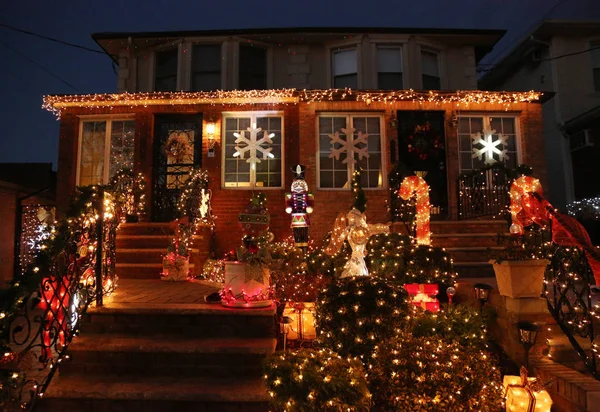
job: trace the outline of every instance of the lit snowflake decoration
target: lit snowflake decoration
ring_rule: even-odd
[[[262,162],[258,155],[262,154],[262,159],[274,158],[271,147],[263,147],[264,144],[269,145],[273,143],[272,139],[275,135],[274,133],[268,134],[265,130],[263,133],[263,137],[259,139],[259,135],[263,128],[257,128],[256,123],[252,123],[252,127],[248,127],[247,130],[239,133],[234,133],[236,146],[235,147],[236,152],[232,155],[235,157],[240,157],[240,159],[244,159],[246,151],[249,156],[246,162],[252,164],[252,168],[256,166],[254,164]],[[249,137],[246,137],[246,131],[249,133]],[[242,143],[245,146],[241,146]]]
[[[331,146],[330,151],[329,158],[339,159],[340,154],[346,153],[347,154],[346,158],[341,162],[345,164],[349,163],[356,164],[355,154],[357,154],[359,160],[369,157],[367,142],[368,134],[359,131],[355,139],[354,134],[355,128],[346,129],[342,127],[341,132],[346,135],[346,140],[341,140],[339,132],[335,132],[334,134],[328,134]],[[338,148],[334,148],[334,143],[337,143],[341,146]],[[358,147],[359,144],[364,144],[364,147]]]
[[[499,146],[505,147],[507,144],[507,137],[500,133],[497,135],[497,139],[493,141],[493,135],[497,132],[488,125],[486,125],[483,130],[483,136],[481,132],[472,135],[472,148],[473,152],[472,159],[477,157],[480,161],[485,156],[485,164],[492,164],[503,161],[508,160],[507,151],[506,149],[500,150]],[[495,159],[494,155],[498,155],[498,159]],[[479,148],[475,147],[478,145],[482,146]]]

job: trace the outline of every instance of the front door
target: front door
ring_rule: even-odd
[[[424,178],[430,188],[431,213],[433,218],[447,215],[448,204],[444,120],[444,111],[398,111],[397,115],[398,123],[398,140],[399,160],[411,171]]]
[[[202,114],[184,115],[155,115],[154,142],[154,159],[152,217],[154,221],[170,221],[176,217],[176,207],[178,197],[191,169],[195,166],[201,166],[202,150]]]

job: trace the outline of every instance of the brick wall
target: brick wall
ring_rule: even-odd
[[[135,113],[136,137],[134,161],[135,169],[146,176],[147,200],[151,204],[152,189],[154,113],[177,113],[184,114],[203,113],[204,125],[211,119],[216,122],[215,140],[220,143],[221,112],[226,111],[245,111],[278,110],[284,112],[285,141],[285,182],[283,190],[261,189],[267,196],[267,204],[271,214],[271,229],[278,240],[290,235],[289,217],[284,211],[284,193],[289,190],[293,175],[290,171],[291,166],[299,163],[307,166],[307,180],[310,190],[315,194],[315,211],[312,216],[311,237],[320,242],[330,229],[338,213],[348,210],[352,202],[351,191],[318,190],[316,177],[317,155],[316,121],[319,112],[371,112],[384,114],[385,168],[388,173],[392,167],[389,150],[389,141],[397,139],[397,131],[389,126],[391,115],[398,110],[444,110],[446,121],[446,143],[448,187],[450,217],[456,219],[456,180],[458,173],[458,147],[457,130],[448,121],[457,108],[454,104],[438,104],[423,102],[372,103],[368,106],[361,102],[343,101],[271,105],[215,105],[128,107],[81,109],[69,109],[61,118],[58,175],[58,194],[59,210],[64,210],[69,195],[75,188],[77,145],[79,129],[78,115]],[[221,145],[217,143],[214,157],[207,157],[208,139],[204,138],[202,166],[209,171],[211,178],[210,188],[213,194],[213,209],[216,216],[216,249],[223,252],[239,244],[241,235],[237,222],[237,216],[252,195],[252,190],[221,189]],[[543,185],[547,185],[542,132],[541,104],[513,104],[510,109],[520,115],[521,149],[523,161],[533,166]],[[386,209],[388,197],[387,189],[365,190],[368,201],[367,214],[369,222],[386,222],[390,219]],[[472,104],[466,110],[463,106],[458,114],[490,112],[506,113],[506,106],[499,104]]]

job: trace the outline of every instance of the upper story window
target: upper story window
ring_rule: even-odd
[[[600,42],[592,42],[590,48],[593,49],[589,52],[591,53],[592,65],[594,88],[595,92],[600,92]]]
[[[401,46],[384,46],[378,45],[376,51],[377,49],[377,88],[381,90],[396,90],[403,89],[403,65],[402,50]]]
[[[228,188],[238,187],[243,188],[265,187],[282,188],[283,156],[283,116],[278,113],[241,112],[225,114],[223,118],[223,187]]]
[[[422,82],[423,90],[441,90],[441,82],[439,64],[439,57],[438,53],[431,51],[425,50],[421,50],[421,62]]]
[[[79,145],[79,155],[77,175],[77,185],[86,186],[96,184],[107,184],[114,174],[123,168],[133,169],[133,160],[135,125],[133,120],[124,119],[120,120],[85,120],[81,122]]]
[[[459,160],[461,173],[482,168],[489,164],[502,163],[509,168],[515,168],[518,163],[517,138],[517,116],[504,116],[470,115],[459,117],[458,135],[459,141]]]
[[[319,188],[349,188],[352,175],[356,167],[362,167],[361,183],[364,188],[378,188],[383,187],[383,180],[382,129],[383,119],[381,115],[363,114],[321,114],[318,119],[319,153]]]
[[[178,48],[173,48],[171,49],[156,51],[155,64],[154,87],[155,91],[177,91],[178,69]]]
[[[222,77],[221,72],[222,69],[221,64],[221,44],[197,44],[192,47],[191,78],[191,91],[210,91],[222,88],[221,81]]]
[[[241,90],[260,90],[267,89],[267,50],[264,48],[241,43],[239,47],[239,60],[238,64],[239,70],[239,81],[238,88]]]
[[[334,88],[350,88],[354,89],[358,88],[358,55],[357,48],[349,48],[332,51],[332,84]]]

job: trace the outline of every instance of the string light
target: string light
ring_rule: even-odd
[[[431,245],[430,218],[429,186],[421,176],[407,176],[401,184],[399,194],[402,199],[407,200],[411,198],[414,194],[416,198],[416,243],[420,245]]]
[[[524,233],[524,224],[519,217],[519,213],[523,210],[522,201],[523,196],[527,193],[535,192],[541,195],[543,192],[539,179],[529,176],[522,176],[514,180],[509,191],[510,197],[510,208],[512,223],[510,227],[510,234],[521,235]]]

